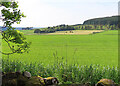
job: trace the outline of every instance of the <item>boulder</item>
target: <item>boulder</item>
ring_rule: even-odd
[[[31,77],[26,83],[25,86],[46,86],[43,78],[39,76],[35,76]]]
[[[25,86],[26,83],[29,79],[26,77],[22,75],[20,75],[17,79],[17,85],[20,86]]]
[[[98,82],[95,86],[116,86],[114,81],[110,79],[102,79],[99,81]]]
[[[31,73],[27,71],[25,71],[24,73],[23,71],[23,76],[27,77],[28,78],[32,77],[31,76]]]
[[[24,86],[25,84],[28,80],[28,78],[24,77],[21,72],[10,72],[3,74],[2,79],[2,86]]]
[[[60,82],[56,79],[58,78],[52,77],[47,77],[49,78],[44,78],[44,81],[46,85],[56,85]]]
[[[3,79],[2,82],[2,86],[17,86],[17,80],[15,79]]]
[[[20,75],[22,75],[21,72],[9,72],[7,73],[2,73],[2,78],[5,79],[3,78],[8,79],[15,79],[16,78]]]
[[[26,71],[22,73],[20,72],[13,72],[3,73],[2,76],[2,86],[42,86],[57,85],[59,83],[57,79],[58,78],[53,77],[43,78],[39,76],[32,76],[31,78],[31,74],[28,72]]]

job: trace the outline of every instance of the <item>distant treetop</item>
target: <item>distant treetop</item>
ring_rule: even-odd
[[[97,18],[91,19],[84,21],[84,23],[82,24],[87,25],[109,25],[107,24],[112,25],[118,25],[118,18],[120,18],[120,16],[111,16],[113,17],[109,17]]]

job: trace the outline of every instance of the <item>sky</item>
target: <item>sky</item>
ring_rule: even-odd
[[[117,15],[118,13],[118,1],[120,0],[15,0],[18,1],[19,7],[19,8],[26,16],[26,18],[22,18],[22,20],[20,24],[15,24],[12,26],[19,27],[43,27],[54,26],[62,24],[71,25],[77,24],[81,24],[86,20],[94,18],[110,16]],[[1,21],[0,23],[1,25]]]

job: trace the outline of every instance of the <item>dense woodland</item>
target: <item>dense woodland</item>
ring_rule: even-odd
[[[36,33],[52,33],[57,31],[61,31],[74,30],[118,30],[118,18],[120,17],[116,16],[112,16],[112,17],[96,18],[84,21],[84,23],[82,24],[70,25],[66,25],[64,24],[51,27],[44,28],[40,29],[37,29],[33,32]]]

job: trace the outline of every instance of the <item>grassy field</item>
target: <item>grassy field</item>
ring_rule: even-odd
[[[38,35],[31,34],[32,33],[32,30],[28,31],[24,31],[25,34],[29,34],[29,33],[32,35],[26,35],[28,41],[32,42],[31,46],[30,51],[29,53],[19,54],[15,54],[10,56],[10,59],[17,59],[20,61],[27,63],[34,62],[39,63],[43,63],[46,65],[51,64],[56,61],[57,58],[63,61],[65,61],[69,64],[78,64],[82,65],[99,64],[104,65],[117,66],[118,62],[118,31],[116,30],[110,31],[106,31],[99,33],[95,34],[83,35]],[[8,48],[4,42],[2,42],[2,50],[7,52],[8,50]],[[3,58],[8,57],[3,55]]]

